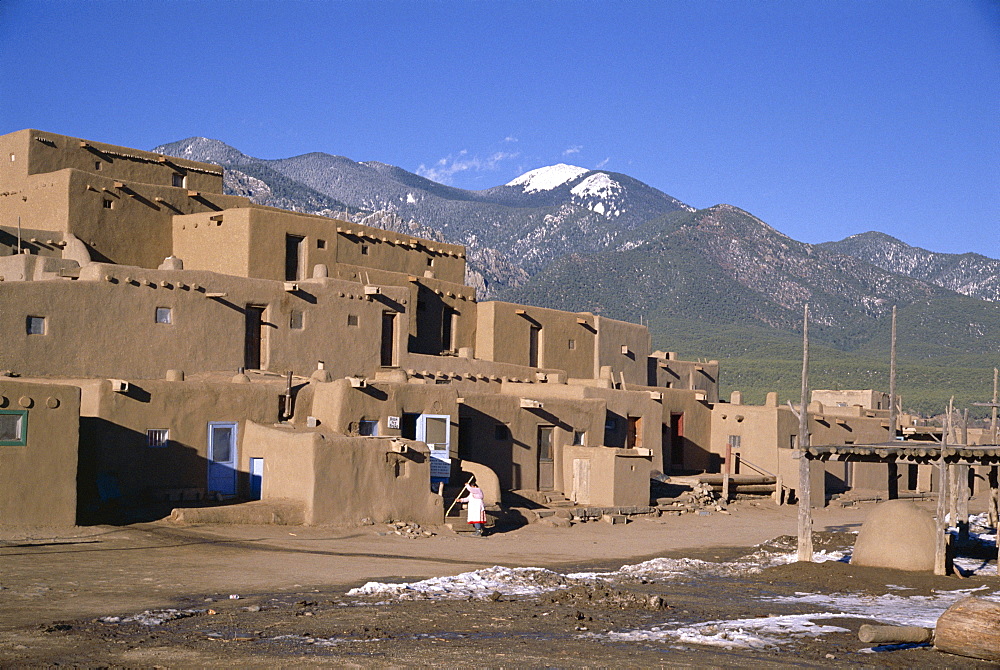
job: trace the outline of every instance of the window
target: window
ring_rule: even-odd
[[[22,446],[26,445],[27,422],[27,410],[0,410],[0,446]]]
[[[571,350],[575,350],[576,348],[576,344],[575,339],[569,339],[568,342],[568,349]]]
[[[495,424],[494,431],[494,439],[497,441],[507,441],[511,439],[510,434],[508,427],[504,424]]]
[[[359,423],[359,435],[364,436],[378,436],[378,421],[372,420],[361,420]]]
[[[728,435],[728,444],[730,448],[734,451],[739,450],[741,445],[741,435]]]
[[[304,326],[304,315],[302,311],[292,310],[290,314],[289,321],[289,327],[292,329],[296,329],[301,330]]]
[[[326,241],[323,239],[317,239],[316,243],[317,247],[317,249],[325,249],[326,247]]]
[[[427,258],[427,266],[433,266],[434,264],[434,259],[432,258]]]
[[[361,255],[369,255],[369,249],[368,245],[361,245],[360,252],[361,250]]]
[[[102,168],[102,162],[100,161],[95,161],[94,166],[95,171],[100,171]]]
[[[163,448],[167,446],[169,441],[169,433],[168,429],[149,429],[146,431],[147,443],[147,447],[154,448]]]
[[[572,444],[575,446],[585,446],[585,439],[586,435],[585,431],[574,430],[573,435],[573,440]]]
[[[168,307],[157,307],[155,311],[155,322],[161,324],[172,324],[172,310]]]
[[[10,156],[10,160],[11,162],[15,162],[16,158],[15,154],[11,153]]]
[[[172,176],[172,186],[181,188],[186,187],[186,176],[175,172]]]
[[[113,200],[106,198],[104,199],[103,200],[103,208],[106,209],[112,209],[114,208],[114,204]]]
[[[350,313],[347,317],[347,325],[356,327],[359,325],[359,321],[358,316]]]
[[[46,318],[38,316],[28,316],[26,320],[26,331],[28,335],[46,335]]]

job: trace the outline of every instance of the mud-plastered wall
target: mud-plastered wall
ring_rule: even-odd
[[[0,378],[0,519],[0,524],[7,526],[63,526],[76,524],[78,443],[80,403],[80,389],[74,386],[53,385]]]

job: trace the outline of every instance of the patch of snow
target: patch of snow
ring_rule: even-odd
[[[909,626],[934,627],[941,614],[949,607],[959,600],[974,593],[978,596],[993,600],[1000,600],[1000,593],[977,593],[988,587],[983,586],[978,588],[949,591],[937,591],[931,596],[903,596],[892,594],[869,596],[858,594],[833,594],[799,593],[794,596],[787,596],[767,599],[768,602],[816,605],[840,611],[840,617],[849,616],[863,618],[894,625]]]
[[[406,201],[408,204],[412,204],[416,203],[416,199],[412,193],[408,192],[406,196]]]
[[[659,626],[644,630],[610,632],[603,636],[593,635],[615,641],[656,641],[667,640],[690,644],[753,649],[777,647],[788,637],[816,637],[830,633],[850,632],[838,626],[816,624],[813,620],[835,618],[841,616],[833,613],[814,613],[810,614],[772,616],[756,618],[712,621],[674,628]]]
[[[205,609],[165,609],[161,610],[146,610],[134,615],[125,617],[113,616],[99,617],[98,621],[111,624],[130,623],[137,623],[149,626],[160,625],[168,621],[194,616],[206,612]]]
[[[599,172],[588,177],[575,186],[571,190],[571,194],[579,198],[593,197],[605,199],[609,199],[620,192],[622,188],[621,184],[616,181],[606,174]]]
[[[507,183],[508,186],[523,186],[523,193],[534,193],[553,189],[589,171],[584,168],[560,163],[556,165],[535,169],[524,174]]]
[[[453,576],[438,577],[411,583],[389,583],[371,582],[347,592],[348,596],[387,594],[402,599],[428,598],[443,599],[482,597],[498,592],[503,595],[534,595],[571,585],[574,579],[546,569],[529,567],[513,568],[494,566],[489,568],[463,573]]]

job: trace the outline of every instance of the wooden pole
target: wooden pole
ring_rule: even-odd
[[[946,521],[948,500],[950,487],[948,480],[948,467],[945,459],[948,440],[947,428],[942,433],[942,440],[940,448],[940,455],[938,461],[938,497],[936,515],[936,534],[934,575],[947,575],[946,553],[947,549],[947,525]]]
[[[799,457],[798,514],[798,527],[797,560],[801,562],[813,562],[813,552],[810,477],[810,462],[808,456],[809,437],[808,426],[809,383],[808,375],[809,355],[808,321],[809,315],[809,303],[804,306],[803,329],[803,355],[798,437]]]
[[[889,386],[889,438],[891,442],[895,442],[897,433],[897,423],[896,370],[897,306],[892,306],[890,357]],[[887,491],[889,500],[898,498],[898,484],[899,480],[897,460],[894,456],[887,466],[888,486]]]
[[[994,368],[993,388],[992,405],[993,403],[991,418],[991,431],[993,444],[996,445],[998,441],[998,369]]]

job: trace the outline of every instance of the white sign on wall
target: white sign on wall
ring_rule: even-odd
[[[400,416],[387,416],[387,429],[400,429]]]

